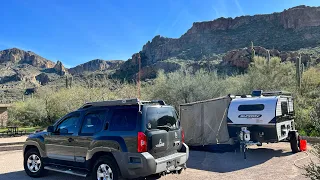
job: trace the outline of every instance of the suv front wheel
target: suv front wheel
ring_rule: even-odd
[[[111,180],[118,180],[119,178],[119,170],[117,165],[114,161],[113,159],[108,156],[103,156],[99,158],[94,166],[92,174],[92,180],[102,180],[106,179]]]
[[[46,171],[44,168],[42,159],[40,155],[40,154],[37,149],[34,148],[27,151],[24,156],[24,167],[26,174],[32,177],[41,177],[45,175]]]

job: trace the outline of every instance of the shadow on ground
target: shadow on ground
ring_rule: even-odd
[[[48,175],[42,178],[36,178],[40,180],[42,179],[49,180],[88,180],[88,178],[83,178],[81,177],[64,174],[63,173],[49,172]],[[26,175],[27,174],[23,171],[15,171],[17,172],[13,172],[2,174],[0,174],[0,180],[34,180],[34,178],[32,178]]]
[[[267,161],[272,158],[277,157],[287,156],[293,154],[290,152],[285,152],[282,150],[278,150],[263,148],[259,148],[255,149],[249,149],[247,152],[247,159],[244,159],[243,153],[237,152],[214,153],[202,151],[190,151],[189,159],[187,163],[187,167],[189,168],[208,171],[217,172],[222,173],[235,171],[247,168],[261,164]]]
[[[71,175],[61,173],[53,172],[49,172],[47,176],[40,178],[36,178],[40,180],[42,179],[47,180],[91,180],[91,178],[89,177],[85,178]],[[35,178],[32,178],[27,175],[26,174],[24,171],[15,171],[17,172],[13,172],[2,174],[0,174],[0,180],[35,180]],[[134,180],[154,180],[159,179],[159,178],[151,176],[151,177],[142,178],[136,179]]]

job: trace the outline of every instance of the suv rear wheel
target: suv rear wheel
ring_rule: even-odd
[[[113,159],[108,156],[103,156],[99,158],[94,166],[92,174],[92,180],[106,180],[104,179],[111,180],[118,180],[119,178],[119,171],[118,167],[116,163]]]
[[[33,148],[32,148],[25,153],[24,158],[24,167],[25,171],[29,176],[34,177],[41,177],[45,175],[46,171],[44,168],[42,159],[40,155],[40,154],[37,149]]]

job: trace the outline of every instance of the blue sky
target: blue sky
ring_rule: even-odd
[[[22,0],[9,0],[5,1],[1,1],[0,20],[0,50],[15,47],[32,51],[44,57],[53,61],[61,60],[68,68],[97,58],[108,60],[115,59],[127,60],[134,53],[140,51],[145,43],[156,35],[178,38],[190,28],[194,22],[213,20],[220,17],[234,17],[244,15],[265,14],[267,13],[278,12],[291,7],[303,4],[311,6],[320,6],[320,0],[216,0],[100,0],[34,0],[30,1]]]

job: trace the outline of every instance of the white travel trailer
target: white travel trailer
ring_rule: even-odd
[[[299,138],[294,125],[294,112],[293,99],[292,94],[281,91],[270,92],[254,91],[251,96],[234,96],[229,106],[227,120],[229,135],[237,142],[245,142],[253,144],[262,145],[262,143],[277,142],[284,140],[289,140],[290,142],[292,151],[296,153],[299,149]]]

